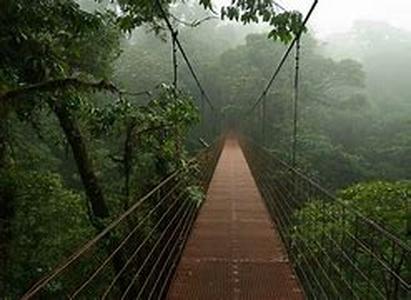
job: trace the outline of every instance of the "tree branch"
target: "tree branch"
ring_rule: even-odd
[[[93,81],[86,81],[76,78],[65,78],[61,79],[55,79],[39,83],[29,85],[25,85],[5,92],[0,92],[0,101],[11,101],[28,94],[33,93],[49,92],[53,92],[64,89],[73,88],[84,90],[90,90],[94,92],[99,91],[107,91],[111,93],[119,95],[120,97],[124,95],[129,96],[139,96],[143,95],[152,96],[154,91],[150,90],[134,92],[123,91],[117,88],[112,82],[107,80]],[[158,84],[154,89],[158,88],[162,85]]]
[[[0,101],[14,100],[15,99],[30,93],[45,92],[52,92],[63,89],[72,88],[82,89],[96,91],[106,90],[112,93],[121,94],[121,93],[118,89],[112,82],[105,80],[94,82],[89,82],[81,80],[77,78],[65,78],[61,79],[56,79],[52,80],[29,85],[22,86],[15,89],[0,93]]]
[[[165,123],[167,124],[163,124],[150,127],[139,130],[136,132],[135,133],[136,136],[139,136],[146,133],[153,131],[155,131],[163,129],[167,129],[172,127],[176,124],[169,123]]]
[[[199,20],[195,20],[191,22],[188,22],[180,19],[174,15],[172,14],[170,14],[171,18],[175,20],[177,22],[189,27],[193,27],[194,28],[199,26],[204,22],[214,19],[219,19],[219,17],[215,16],[208,16],[203,18]]]

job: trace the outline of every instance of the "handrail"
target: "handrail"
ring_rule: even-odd
[[[411,246],[406,243],[401,239],[378,223],[369,218],[365,216],[359,211],[348,205],[345,202],[338,198],[332,193],[323,187],[317,182],[301,171],[287,164],[287,163],[280,159],[267,149],[263,147],[260,148],[265,151],[270,157],[301,178],[305,180],[320,191],[325,195],[334,201],[344,206],[348,210],[357,215],[363,220],[373,226],[381,233],[389,237],[393,241],[400,244],[404,248],[411,252]],[[260,147],[259,145],[251,140],[247,141],[255,144],[253,145]]]
[[[51,281],[62,272],[74,261],[94,245],[104,237],[119,224],[128,216],[138,208],[148,199],[159,190],[167,183],[178,175],[182,171],[178,170],[169,176],[161,182],[159,184],[143,197],[111,223],[103,230],[92,239],[88,241],[75,252],[68,258],[50,274],[45,276],[46,277],[39,281],[26,292],[22,297],[22,299],[28,299]]]
[[[198,209],[198,205],[193,205],[189,192],[186,187],[200,183],[206,189],[210,180],[218,158],[220,154],[222,138],[220,138],[207,148],[202,150],[185,166],[169,175],[150,191],[138,200],[128,209],[116,218],[99,233],[80,247],[72,254],[55,267],[52,271],[39,280],[25,292],[21,299],[29,299],[47,293],[47,287],[57,280],[62,280],[62,284],[67,284],[67,289],[63,294],[71,298],[82,297],[89,286],[101,279],[101,274],[110,273],[102,271],[107,268],[113,268],[112,263],[122,264],[114,267],[113,272],[118,275],[116,281],[123,281],[133,269],[136,264],[136,254],[140,255],[142,250],[154,253],[160,246],[178,248],[186,242],[178,236],[186,236],[184,232],[191,229],[191,222],[180,229],[184,231],[174,233],[175,237],[163,245],[165,236],[168,236],[168,230],[174,230],[179,214],[188,213],[187,220],[192,220]],[[93,270],[87,274],[78,273],[78,266],[84,260]],[[140,240],[138,236],[141,231],[142,225],[153,227],[145,240]],[[68,273],[78,280],[86,279],[82,283],[65,282]],[[149,240],[156,237],[157,241],[154,249],[146,247],[154,247]],[[97,254],[101,256],[97,262],[93,261]],[[155,225],[148,223],[154,216]],[[132,290],[132,286],[137,283],[132,282],[127,291]],[[193,208],[188,211],[186,209],[182,210],[184,206]],[[140,272],[146,272],[144,264]],[[178,253],[174,252],[172,262]],[[149,211],[145,211],[147,207],[151,207]],[[128,258],[127,266],[124,260]],[[147,256],[145,265],[149,262]],[[130,251],[136,253],[131,256]],[[164,266],[156,264],[158,268]],[[120,239],[115,236],[120,234]],[[145,287],[151,288],[146,283]]]
[[[411,285],[407,270],[407,261],[411,255],[411,246],[375,221],[341,200],[304,173],[292,167],[250,139],[242,136],[241,144],[251,170],[273,220],[277,223],[279,231],[308,298],[353,299],[371,298],[376,299],[405,299],[410,295]],[[313,210],[305,203],[311,203],[317,207]],[[300,212],[305,213],[302,218]]]

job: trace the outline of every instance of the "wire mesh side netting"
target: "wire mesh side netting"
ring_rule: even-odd
[[[177,171],[164,180],[145,196],[137,201],[134,205],[109,225],[95,237],[84,245],[43,278],[31,286],[23,297],[23,299],[140,299],[158,299],[164,296],[197,212],[203,200],[221,150],[222,138],[207,149],[203,151],[185,168]]]
[[[249,140],[243,139],[242,143],[248,162],[271,215],[276,223],[306,294],[308,299],[410,299],[410,265],[411,249],[408,244],[394,236],[382,226],[335,197],[315,182],[297,170],[289,166],[266,150]]]

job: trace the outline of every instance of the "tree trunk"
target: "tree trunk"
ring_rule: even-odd
[[[85,142],[77,123],[66,104],[62,102],[57,101],[52,104],[52,108],[56,115],[68,141],[72,149],[73,155],[76,162],[81,179],[84,186],[87,197],[91,205],[93,215],[98,218],[107,218],[109,214],[108,208],[104,198],[103,192],[93,168],[92,162],[88,154]]]
[[[135,124],[131,123],[127,125],[126,131],[126,135],[124,143],[124,151],[123,158],[124,170],[125,180],[124,187],[126,199],[124,207],[125,211],[129,207],[130,187],[130,181],[132,169],[132,163],[133,141],[133,133],[135,126]]]
[[[0,291],[5,291],[5,287],[4,284],[6,283],[7,271],[9,263],[8,263],[10,256],[11,252],[10,247],[10,243],[12,238],[11,231],[11,223],[13,219],[15,214],[14,203],[14,198],[15,192],[13,187],[4,186],[6,187],[0,187]]]
[[[13,203],[14,195],[14,188],[15,187],[3,184],[0,187],[0,291],[5,291],[5,279],[9,254],[9,244],[11,240],[11,235],[10,228],[11,222],[14,217],[14,207]],[[7,170],[8,166],[7,147],[7,142],[8,130],[7,126],[8,114],[8,108],[4,105],[0,105],[0,172],[4,174]]]
[[[0,168],[1,170],[5,169],[7,162],[7,152],[6,154],[7,148],[7,129],[8,111],[7,107],[3,104],[4,105],[0,104]]]
[[[92,162],[88,154],[85,142],[77,123],[66,104],[57,101],[51,104],[56,115],[70,145],[86,192],[86,194],[91,205],[93,216],[100,218],[107,218],[109,213],[102,189],[99,184],[93,168]],[[126,249],[122,249],[115,254],[112,260],[114,270],[116,274],[121,271],[125,263]],[[118,239],[111,234],[107,235],[108,241],[108,250],[110,254],[117,247],[119,242]],[[120,278],[118,283],[120,290],[124,291],[128,285],[128,278],[129,274],[124,274]],[[130,292],[132,295],[136,294],[137,288],[133,285]],[[101,230],[99,224],[93,223],[97,230]]]

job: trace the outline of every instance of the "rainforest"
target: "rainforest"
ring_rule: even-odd
[[[349,30],[321,36],[309,25],[323,1],[304,1],[118,0],[0,0],[0,299],[409,299],[411,292],[411,29],[398,27],[385,20],[356,20]],[[272,294],[262,293],[280,282],[282,275],[270,275],[270,263],[279,259],[296,280],[290,288],[279,288]],[[267,249],[283,249],[277,258],[256,255],[272,234],[276,239]],[[267,221],[267,238],[263,234],[262,219]],[[297,2],[305,2],[307,9],[292,6]],[[253,269],[263,280],[252,280]],[[235,269],[224,277],[225,267]]]

